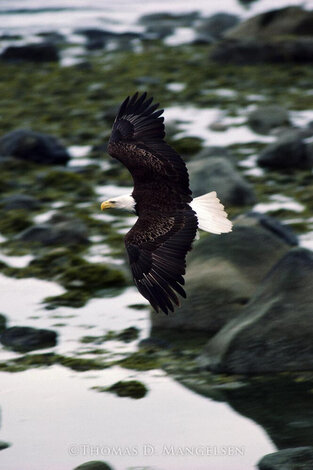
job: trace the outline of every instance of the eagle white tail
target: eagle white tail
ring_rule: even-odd
[[[191,208],[196,212],[198,219],[199,229],[216,234],[226,233],[232,231],[232,225],[231,221],[227,219],[227,214],[224,210],[224,206],[221,204],[219,199],[218,199],[215,191],[211,192],[195,198],[193,200],[190,204]]]

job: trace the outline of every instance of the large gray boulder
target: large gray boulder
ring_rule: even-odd
[[[295,130],[294,132],[285,133],[275,142],[267,146],[260,154],[256,162],[261,166],[276,169],[285,169],[289,168],[310,169],[313,165],[313,157],[306,143],[301,138]]]
[[[206,331],[213,335],[232,319],[240,315],[245,306],[266,274],[279,259],[291,248],[285,237],[279,234],[277,230],[272,231],[270,227],[265,227],[258,217],[249,216],[238,220],[231,233],[217,236],[213,235],[205,236],[199,241],[195,243],[194,247],[187,260],[186,286],[187,299],[183,300],[181,308],[168,316],[152,313],[152,326],[156,328],[174,328],[178,330],[195,330]]]
[[[277,452],[272,453],[265,456],[259,461],[258,466],[259,470],[309,470],[313,468],[313,447],[295,447],[297,448],[284,449]]]
[[[59,140],[52,136],[46,134],[25,129],[18,129],[6,134],[0,138],[0,157],[14,157],[18,159],[30,161],[42,164],[55,164],[64,165],[70,160],[70,156],[65,147],[61,144]]]
[[[248,124],[252,130],[258,133],[263,134],[267,134],[275,128],[285,126],[290,124],[289,120],[288,111],[284,108],[280,106],[276,105],[270,105],[266,106],[261,106],[254,110],[249,113],[248,118]]]
[[[224,205],[229,206],[241,206],[255,203],[255,196],[252,187],[243,178],[228,159],[223,157],[211,157],[198,159],[188,164],[190,179],[190,183],[194,196],[198,196],[206,193],[212,190],[216,191],[219,198]]]
[[[86,244],[89,242],[87,229],[84,223],[77,219],[70,219],[72,220],[53,222],[51,223],[39,224],[29,227],[17,235],[16,239],[23,242],[37,243],[48,246],[51,245],[55,245],[70,246],[82,244]]]
[[[313,323],[312,319],[313,303],[313,252],[302,248],[294,248],[281,259],[266,277],[240,315],[228,323],[207,345],[199,360],[202,365],[216,371],[239,374],[255,374],[284,371],[292,371],[313,370]]]
[[[313,38],[309,37],[281,37],[274,40],[268,39],[261,40],[257,39],[231,39],[227,38],[218,42],[212,49],[209,58],[213,61],[222,64],[247,65],[253,65],[267,63],[282,64],[286,63],[305,64],[311,64],[313,59]]]
[[[225,33],[227,31],[236,26],[239,22],[238,16],[227,13],[221,12],[213,15],[207,18],[201,18],[196,26],[196,40],[201,40],[204,42],[212,42],[212,40],[216,40],[221,38]]]
[[[257,15],[248,19],[226,33],[227,37],[235,39],[267,39],[271,37],[291,35],[304,36],[313,36],[313,11],[307,11],[302,8],[297,6],[293,6],[269,11]]]

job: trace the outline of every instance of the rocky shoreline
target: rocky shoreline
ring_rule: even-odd
[[[312,220],[313,117],[312,70],[310,65],[313,55],[313,15],[300,8],[291,7],[243,21],[227,13],[208,18],[197,15],[149,15],[140,19],[145,33],[114,33],[97,29],[82,29],[74,33],[84,38],[84,50],[73,65],[63,67],[62,61],[71,45],[57,32],[44,35],[42,44],[12,45],[2,52],[0,64],[1,118],[0,124],[1,216],[1,274],[16,279],[34,278],[56,282],[63,290],[62,294],[45,298],[43,312],[65,306],[79,309],[94,298],[109,298],[120,293],[131,284],[123,247],[123,235],[132,222],[123,216],[102,217],[99,211],[100,196],[112,186],[131,187],[129,174],[105,154],[105,146],[118,103],[135,89],[146,90],[157,98],[165,108],[194,106],[194,111],[216,109],[221,119],[206,126],[211,139],[209,143],[195,132],[182,133],[183,115],[167,123],[168,142],[187,160],[194,194],[216,189],[234,222],[234,231],[225,237],[203,236],[189,255],[186,282],[188,297],[176,314],[168,317],[151,314],[151,337],[141,340],[136,351],[117,358],[102,354],[98,345],[110,341],[137,341],[138,333],[121,331],[83,340],[96,352],[90,357],[65,355],[54,352],[57,341],[57,331],[11,324],[3,308],[0,343],[17,354],[0,363],[1,372],[19,372],[29,368],[61,365],[75,371],[104,369],[117,365],[134,371],[164,368],[168,374],[198,393],[228,401],[234,408],[258,422],[272,435],[273,426],[286,426],[296,418],[299,410],[295,408],[292,416],[281,414],[285,422],[271,422],[272,416],[256,416],[252,411],[260,399],[257,388],[269,396],[274,387],[292,389],[287,398],[290,405],[302,393],[306,401],[312,385],[313,358],[311,309],[312,303],[312,251],[303,247],[303,239],[313,231]],[[302,469],[312,458],[310,444],[303,436],[280,443],[274,431],[278,449],[295,448],[261,460],[259,470],[279,469],[303,455]],[[119,381],[97,390],[142,399],[149,389],[138,381]],[[195,38],[190,43],[171,46],[166,41],[180,27],[194,28]],[[252,136],[248,142],[231,141],[223,147],[215,145],[214,136],[239,130]],[[9,261],[16,257],[30,259],[25,265],[15,266]],[[248,393],[256,399],[249,409]],[[302,391],[297,388],[297,382],[306,382]],[[306,117],[298,124],[296,113]],[[309,419],[302,426],[311,430]],[[48,348],[43,354],[31,351]],[[275,415],[275,399],[270,414]]]

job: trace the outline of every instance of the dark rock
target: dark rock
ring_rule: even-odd
[[[129,327],[118,333],[117,338],[117,339],[126,343],[132,342],[132,341],[136,340],[139,336],[139,329],[136,327]]]
[[[64,165],[69,161],[70,157],[66,149],[55,137],[45,134],[29,130],[20,129],[11,132],[0,138],[0,158],[9,156],[24,160],[32,161],[43,164],[57,164]]]
[[[194,244],[194,248],[188,256],[185,290],[187,294],[177,314],[166,316],[152,313],[152,326],[158,328],[173,328],[186,331],[195,330],[206,331],[210,334],[214,334],[230,321],[239,316],[264,277],[277,261],[290,250],[290,246],[281,237],[264,227],[257,218],[253,219],[249,217],[247,222],[244,218],[235,221],[232,233],[216,236],[204,237]]]
[[[59,59],[59,55],[57,47],[52,43],[43,43],[39,44],[35,43],[36,44],[32,44],[17,46],[10,46],[3,51],[0,57],[3,60],[10,62],[20,62],[27,61],[40,63],[45,62],[57,62]]]
[[[100,461],[91,461],[84,463],[75,468],[74,470],[114,470],[109,465],[104,462]]]
[[[12,327],[7,329],[0,335],[0,340],[3,345],[15,351],[21,352],[25,352],[55,346],[57,342],[57,333],[51,330],[39,329],[29,327]]]
[[[117,35],[117,33],[97,28],[83,28],[74,30],[75,34],[86,36],[87,40],[93,41],[91,40],[106,40],[115,38]]]
[[[0,333],[1,333],[6,329],[6,325],[7,321],[5,316],[2,314],[0,314]]]
[[[134,399],[141,399],[146,395],[148,391],[145,385],[140,382],[136,380],[131,380],[127,381],[119,381],[104,390],[110,392],[114,393],[120,397],[128,397]]]
[[[313,329],[312,316],[313,294],[313,252],[300,248],[294,248],[281,259],[264,279],[240,316],[229,322],[207,345],[200,359],[200,364],[214,370],[238,374],[256,374],[283,371],[313,370],[313,346],[312,339]]]
[[[203,40],[207,39],[207,41],[220,39],[226,31],[235,26],[240,22],[238,16],[226,13],[218,13],[206,18],[200,19],[196,27],[197,39],[201,38]]]
[[[299,136],[297,132],[290,132],[285,134],[272,144],[268,145],[260,154],[257,160],[257,162],[260,166],[277,169],[295,168],[306,169],[312,168],[313,164],[313,161],[307,151],[307,146]]]
[[[212,49],[210,55],[210,59],[218,63],[224,64],[247,65],[253,65],[267,63],[283,63],[310,64],[313,60],[313,39],[309,38],[290,38],[286,39],[282,38],[271,41],[251,40],[244,39],[240,40],[232,39],[225,39],[217,43]]]
[[[29,227],[18,235],[15,239],[25,242],[30,242],[39,243],[43,245],[55,245],[70,246],[80,244],[88,244],[88,232],[86,226],[81,221],[73,219],[74,220],[56,221],[51,223],[41,224]]]
[[[313,36],[313,11],[307,11],[302,8],[302,7],[294,6],[268,11],[255,16],[241,23],[236,27],[227,33],[226,36],[236,39],[266,39],[273,37],[290,35],[307,36]]]
[[[65,36],[62,34],[56,31],[45,31],[38,33],[37,36],[42,37],[43,37],[45,41],[47,41],[51,44],[59,45],[64,43],[66,40]]]
[[[151,25],[147,28],[145,33],[143,37],[143,39],[156,40],[161,40],[173,34],[175,29],[173,25],[171,25],[165,24],[165,25],[156,23],[158,24]]]
[[[256,222],[258,222],[267,229],[271,231],[280,238],[284,241],[291,246],[298,246],[298,239],[297,237],[288,225],[284,225],[277,219],[271,216],[251,211],[247,213],[244,217],[240,217],[239,220],[241,220],[241,224],[251,224],[255,225]]]
[[[12,445],[9,443],[4,441],[0,441],[0,451],[6,449],[10,447]]]
[[[11,34],[4,34],[0,35],[0,40],[5,41],[12,41],[21,40],[22,38],[22,36],[21,35]]]
[[[12,210],[21,209],[29,211],[30,210],[35,210],[39,208],[40,208],[40,204],[38,200],[35,198],[31,196],[23,194],[13,194],[15,195],[8,196],[0,200],[0,205],[2,209],[7,211]]]
[[[231,162],[225,158],[221,157],[211,157],[195,160],[188,165],[190,177],[190,183],[194,196],[198,196],[206,193],[214,189],[222,203],[227,206],[231,205],[240,206],[255,203],[255,196],[252,188],[235,169]]]
[[[155,13],[144,15],[139,18],[139,23],[145,26],[153,26],[157,24],[161,24],[174,27],[189,27],[193,25],[195,21],[199,18],[199,13],[197,11],[184,14],[174,14],[165,12]]]
[[[284,449],[277,452],[272,453],[265,456],[259,461],[258,466],[259,470],[309,470],[313,468],[313,447],[298,447],[296,448]]]
[[[280,106],[274,105],[267,106],[262,106],[249,113],[248,120],[248,124],[253,131],[257,133],[264,134],[268,134],[272,129],[290,124],[289,119],[288,113],[286,109]]]

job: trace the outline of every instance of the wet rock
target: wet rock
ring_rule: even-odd
[[[290,246],[283,238],[267,228],[256,218],[251,217],[247,219],[236,220],[232,233],[217,236],[213,235],[201,238],[194,246],[188,257],[185,289],[188,297],[183,300],[180,309],[173,315],[166,316],[152,313],[152,326],[158,328],[173,328],[186,331],[195,330],[206,331],[210,334],[214,334],[230,321],[240,315],[246,305],[254,294],[260,282],[277,261],[290,250]]]
[[[55,346],[57,342],[57,333],[52,330],[40,329],[29,327],[12,327],[7,329],[1,334],[0,338],[0,342],[5,346],[15,351],[21,352],[25,352]]]
[[[147,28],[143,38],[145,39],[154,40],[161,40],[173,34],[175,29],[173,25],[164,24],[156,24],[148,26]]]
[[[0,451],[6,449],[10,447],[12,445],[9,443],[4,441],[0,441]]]
[[[66,39],[64,35],[56,31],[44,31],[37,34],[37,36],[44,38],[44,40],[51,44],[58,45],[65,43]]]
[[[30,161],[43,164],[55,164],[64,165],[69,161],[70,157],[66,149],[55,137],[45,134],[24,129],[18,129],[20,130],[15,130],[5,135],[0,138],[0,158],[9,156],[24,160]]]
[[[280,238],[284,241],[291,246],[298,246],[298,239],[297,237],[288,225],[284,225],[277,219],[271,216],[251,211],[244,216],[240,216],[238,220],[241,224],[252,225],[259,223],[267,229],[271,231]]]
[[[312,168],[313,164],[312,158],[307,150],[307,146],[299,136],[297,132],[290,132],[285,134],[272,144],[268,145],[260,154],[256,162],[261,166],[276,169],[283,169],[292,168],[307,169]]]
[[[225,147],[217,146],[208,146],[204,148],[195,156],[195,160],[200,160],[212,157],[221,157],[232,158],[233,156],[229,149]]]
[[[161,80],[159,78],[151,76],[140,76],[135,78],[134,83],[137,85],[154,86],[159,85],[161,84]]]
[[[1,314],[0,315],[0,333],[1,333],[6,329],[6,325],[7,321],[5,315]]]
[[[259,461],[258,466],[259,470],[308,470],[313,468],[313,447],[295,447],[297,448],[284,449],[277,452],[272,453],[265,456]]]
[[[219,42],[213,47],[209,56],[211,60],[221,64],[248,65],[254,65],[266,63],[276,63],[281,64],[285,63],[306,64],[312,63],[313,57],[313,39],[309,38],[287,38],[289,39],[280,38],[272,41],[247,39],[225,39]]]
[[[141,24],[149,27],[158,24],[175,27],[188,27],[192,26],[199,16],[199,14],[196,10],[195,12],[191,12],[186,14],[174,14],[165,12],[155,13],[144,15],[140,17],[139,22]]]
[[[268,134],[274,128],[285,126],[290,124],[289,119],[288,113],[286,109],[280,106],[274,105],[264,106],[259,107],[250,113],[248,117],[248,124],[253,131],[257,133],[264,134]]]
[[[228,32],[225,36],[236,39],[258,39],[273,37],[290,35],[307,36],[313,36],[313,12],[304,10],[302,7],[295,6],[272,10],[271,10],[255,16],[241,23],[235,28]]]
[[[22,62],[24,61],[41,63],[46,62],[57,62],[59,59],[59,55],[57,47],[52,43],[47,42],[39,44],[37,43],[25,45],[17,46],[10,46],[5,49],[2,53],[0,57],[3,60],[9,62]]]
[[[241,315],[229,322],[207,345],[200,359],[202,365],[216,371],[239,374],[254,374],[285,371],[313,370],[313,349],[312,338],[313,330],[312,315],[313,293],[313,252],[300,248],[293,248],[274,267],[262,282],[248,304],[243,310]]]
[[[19,209],[26,210],[26,211],[33,210],[40,208],[40,204],[37,198],[24,194],[15,194],[4,198],[0,200],[0,205],[2,209],[7,211]]]
[[[85,224],[78,220],[72,219],[73,220],[60,221],[53,224],[48,223],[35,225],[28,228],[18,235],[16,238],[21,241],[39,243],[43,245],[55,245],[59,244],[63,246],[69,246],[79,244],[88,244],[88,232]]]
[[[74,470],[113,470],[111,466],[110,466],[104,462],[100,461],[90,461],[85,463],[84,463],[75,468]]]
[[[140,333],[139,329],[135,327],[130,327],[123,330],[119,333],[117,335],[117,339],[126,343],[127,343],[131,342],[135,340],[139,337],[139,333]]]
[[[238,16],[226,13],[218,13],[206,18],[200,19],[197,25],[196,30],[196,41],[203,40],[201,41],[206,41],[209,43],[222,37],[226,31],[235,26],[240,22]]]
[[[214,189],[217,193],[219,198],[224,205],[228,205],[241,206],[255,203],[255,196],[252,188],[235,169],[231,162],[225,158],[221,157],[211,157],[207,159],[198,159],[190,163],[188,166],[190,177],[190,184],[195,197],[204,194]]]

